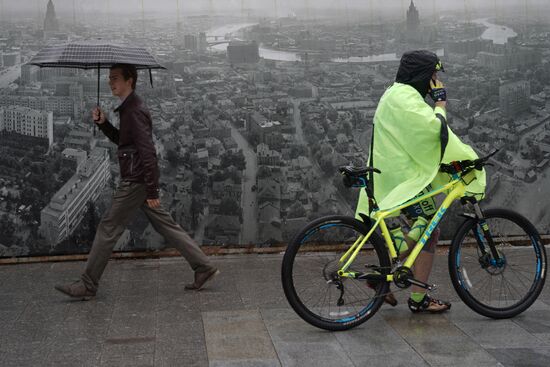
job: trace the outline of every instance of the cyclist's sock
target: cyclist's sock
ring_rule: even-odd
[[[411,229],[407,235],[413,242],[418,242],[421,236],[424,232],[427,226],[428,222],[428,220],[423,217],[418,217],[412,226]]]
[[[410,297],[413,301],[418,303],[422,301],[424,298],[426,294],[421,292],[411,292],[411,296]]]
[[[400,227],[390,230],[390,232],[393,238],[396,247],[399,253],[402,253],[408,250],[408,246],[403,233]]]

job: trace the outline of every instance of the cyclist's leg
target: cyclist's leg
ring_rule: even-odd
[[[415,280],[416,279],[425,283],[427,282],[432,269],[435,252],[436,247],[439,239],[440,231],[438,227],[432,234],[429,240],[426,244],[421,252],[415,262],[414,269]],[[417,286],[412,286],[412,293],[425,293],[425,289]]]
[[[415,261],[414,269],[414,278],[422,282],[427,283],[432,269],[436,249],[440,234],[439,227],[432,234],[430,238]],[[424,231],[425,225],[434,216],[436,209],[435,201],[432,197],[412,208],[412,212],[409,211],[410,216],[415,220],[415,224],[409,234],[414,238],[408,238],[415,243]],[[417,312],[421,311],[436,312],[442,312],[447,310],[451,307],[449,303],[435,300],[429,297],[424,288],[413,286],[411,290],[411,296],[408,303],[412,311]],[[422,195],[431,190],[431,186],[429,186],[418,195]],[[414,213],[418,215],[414,219]],[[414,227],[416,226],[421,227],[420,229]],[[413,234],[413,231],[419,232]]]

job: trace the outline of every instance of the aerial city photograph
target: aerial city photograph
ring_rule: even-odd
[[[0,366],[208,366],[212,367],[339,366],[548,366],[550,355],[550,291],[545,289],[546,245],[550,243],[550,1],[541,0],[0,0]]]

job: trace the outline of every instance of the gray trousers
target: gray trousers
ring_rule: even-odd
[[[87,261],[85,271],[81,278],[89,290],[95,291],[116,243],[123,233],[127,225],[140,209],[144,212],[155,230],[164,237],[169,244],[177,249],[186,259],[195,272],[204,272],[212,269],[208,258],[193,239],[176,223],[168,212],[161,208],[150,208],[146,203],[146,195],[145,184],[122,181],[114,193],[111,207],[103,217],[97,229],[93,244]]]

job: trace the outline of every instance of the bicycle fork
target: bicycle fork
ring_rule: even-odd
[[[478,221],[478,226],[475,231],[474,234],[479,247],[484,257],[486,257],[488,254],[485,243],[486,242],[489,247],[490,253],[495,261],[495,265],[499,265],[503,262],[501,256],[496,248],[490,229],[486,221],[482,211],[477,200],[473,199],[470,201],[474,207],[475,215]],[[482,233],[479,232],[478,228],[481,228]]]

